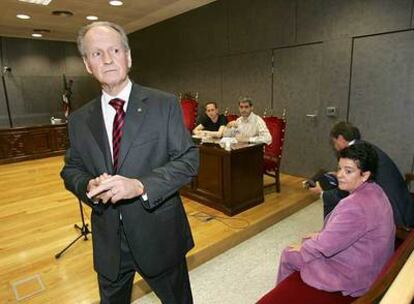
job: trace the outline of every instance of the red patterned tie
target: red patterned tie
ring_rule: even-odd
[[[124,106],[125,101],[117,98],[113,98],[109,103],[116,111],[116,114],[114,118],[113,127],[112,137],[113,145],[113,164],[114,172],[117,172],[118,168],[118,160],[121,140],[123,133],[122,127],[123,127],[125,120],[125,113],[123,109],[123,104]]]

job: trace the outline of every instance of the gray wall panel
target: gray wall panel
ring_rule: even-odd
[[[61,96],[62,88],[63,86],[61,76],[25,76],[20,78],[21,85],[22,99],[24,106],[22,114],[27,113],[54,113],[63,111],[62,107]],[[19,112],[14,114],[20,114]]]
[[[275,68],[274,83],[274,97],[275,105],[280,109],[285,108],[287,111],[287,128],[285,136],[285,145],[282,158],[282,167],[284,172],[299,175],[311,175],[320,167],[321,157],[314,152],[315,147],[321,144],[318,135],[322,132],[319,118],[307,118],[306,115],[317,113],[320,101],[320,84],[322,64],[322,56],[323,44],[315,44],[311,45],[274,50],[274,64]]]
[[[257,50],[292,44],[295,42],[295,1],[277,0],[229,0],[229,41],[230,51],[235,52]]]
[[[69,77],[74,76],[78,76],[82,75],[86,76],[89,75],[86,70],[82,59],[80,56],[79,52],[78,52],[76,44],[72,43],[67,43],[63,45],[64,49],[63,66],[62,74],[65,73],[65,75]]]
[[[11,114],[14,126],[48,123],[51,116],[63,117],[62,97],[63,85],[63,74],[67,75],[67,79],[75,80],[73,87],[72,108],[75,109],[89,100],[92,94],[96,95],[97,89],[96,81],[91,82],[80,57],[75,43],[60,42],[13,38],[2,38],[2,44],[4,63],[13,69],[5,75],[6,85],[9,97]],[[5,123],[8,119],[3,94],[3,88],[1,88],[0,127],[9,127]],[[79,100],[84,96],[88,98],[84,100]]]
[[[97,96],[101,93],[101,89],[99,84],[93,77],[89,76],[71,76],[70,79],[73,80],[72,92],[73,92],[71,99],[72,104],[72,111],[77,109]]]
[[[331,39],[364,35],[375,33],[399,30],[409,28],[411,21],[411,12],[412,0],[349,0],[345,1],[329,0],[298,0],[298,23],[297,42],[301,43]]]
[[[175,52],[178,56],[174,58],[185,62],[220,56],[227,52],[227,32],[226,7],[224,1],[218,1],[199,9],[195,10],[190,14],[183,14],[174,19],[173,27],[176,31],[178,39],[171,45],[175,48]]]
[[[334,151],[330,142],[329,135],[330,130],[335,122],[342,120],[346,120],[347,115],[349,88],[349,76],[351,65],[352,39],[348,38],[332,40],[323,43],[322,58],[322,70],[320,82],[320,91],[319,120],[319,133],[316,135],[319,139],[320,144],[314,147],[314,152],[319,156],[318,163],[319,166],[328,170],[333,170],[337,167],[337,163]],[[327,116],[326,111],[326,107],[335,107],[337,112],[336,117]]]
[[[199,100],[202,104],[211,100],[221,103],[222,96],[221,95],[221,65],[219,58],[215,58],[213,59],[209,59],[188,64],[182,64],[177,70],[179,75],[178,84],[178,92],[183,92],[190,91],[199,93]]]
[[[411,12],[411,26],[409,27],[414,28],[414,0],[412,5]]]
[[[363,138],[376,144],[389,154],[396,162],[402,172],[411,171],[414,149],[414,63],[412,59],[414,47],[414,32],[406,32],[356,39],[355,42],[351,91],[350,120],[360,127]]]
[[[5,81],[8,94],[9,98],[10,110],[12,118],[13,123],[15,123],[14,120],[15,113],[17,115],[22,115],[23,112],[24,114],[24,105],[21,87],[22,87],[21,78],[22,77],[17,76],[12,73],[8,73],[5,78]]]
[[[11,67],[13,75],[20,76],[54,76],[61,75],[64,68],[63,60],[64,54],[63,43],[50,41],[46,43],[44,41],[28,39],[8,38],[4,40],[4,54],[3,54],[5,63]]]
[[[161,66],[158,64],[144,68],[144,70],[134,70],[134,74],[132,78],[143,85],[149,85],[172,93],[177,95],[189,91],[199,93],[200,102],[203,103],[209,100],[213,100],[219,103],[221,102],[221,62],[220,58],[212,58],[192,62],[190,63],[171,64],[167,66]],[[145,78],[141,76],[145,74]],[[141,82],[141,78],[144,78]]]
[[[271,66],[272,54],[269,49],[268,51],[250,53],[224,57],[222,65],[223,67],[223,97],[222,108],[229,107],[229,111],[238,113],[238,100],[240,96],[248,96],[253,97],[255,112],[261,115],[265,108],[270,108],[271,102]]]
[[[189,62],[202,60],[208,58],[220,56],[227,52],[226,10],[224,2],[218,1],[205,6],[201,9],[195,10],[190,14],[183,14],[130,35],[131,47],[134,54],[134,60],[143,68],[156,64],[162,63],[164,65],[175,64],[178,62]]]

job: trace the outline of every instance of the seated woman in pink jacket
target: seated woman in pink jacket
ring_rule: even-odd
[[[381,188],[374,182],[377,160],[376,152],[369,144],[362,143],[352,145],[339,152],[339,161],[337,175],[340,189],[349,191],[350,195],[343,199],[326,218],[323,229],[318,233],[309,238],[305,238],[301,244],[287,247],[283,252],[281,257],[277,281],[277,284],[295,271],[299,271],[302,279],[307,284],[318,289],[331,292],[339,291],[344,295],[348,295],[356,297],[360,296],[368,290],[386,262],[391,256],[394,250],[395,228],[392,209],[387,197]]]

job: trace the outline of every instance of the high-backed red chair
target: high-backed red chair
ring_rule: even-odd
[[[402,268],[409,257],[414,248],[414,230],[412,230],[402,242],[383,268],[381,272],[368,291],[368,292],[359,298],[355,298],[347,296],[343,296],[338,292],[333,293],[319,290],[304,283],[300,277],[299,272],[295,272],[284,280],[259,300],[256,304],[306,304],[310,303],[315,304],[324,304],[337,303],[344,304],[348,303],[359,304],[378,303]]]
[[[276,192],[280,192],[280,166],[285,134],[286,124],[286,120],[283,118],[279,118],[275,116],[268,116],[263,118],[272,137],[272,143],[265,146],[264,155],[264,174],[270,176],[275,177]]]
[[[187,129],[191,132],[195,127],[196,122],[197,118],[198,108],[198,103],[195,99],[187,98],[184,97],[180,102],[183,114],[184,119],[184,123]]]
[[[232,121],[237,120],[237,118],[240,116],[236,114],[225,114],[227,121],[228,122]]]
[[[226,117],[227,121],[228,122],[236,120],[239,116],[240,115],[230,113],[229,109],[227,107],[224,112],[224,116]]]

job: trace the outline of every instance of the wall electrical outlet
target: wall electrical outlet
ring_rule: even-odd
[[[337,116],[337,111],[336,107],[332,106],[328,107],[326,107],[326,116],[335,117]]]

